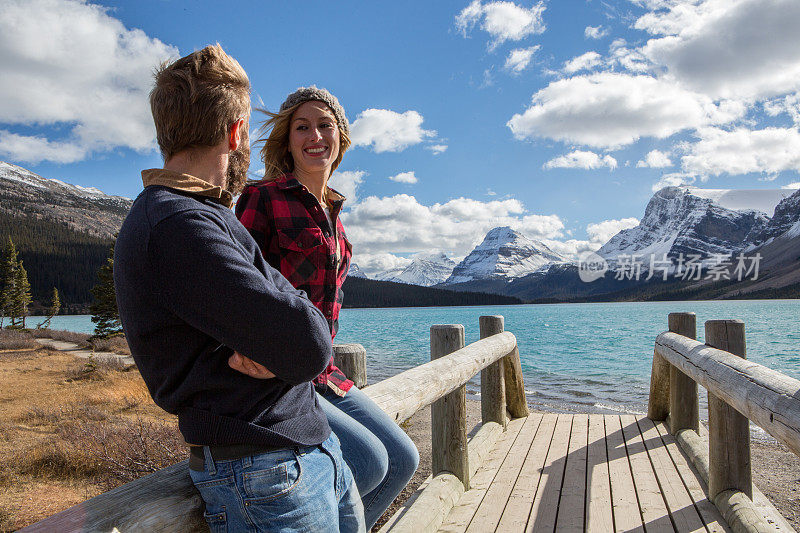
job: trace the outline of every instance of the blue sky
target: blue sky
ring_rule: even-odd
[[[347,110],[355,141],[331,184],[350,197],[344,219],[357,261],[369,273],[407,262],[412,254],[442,251],[457,259],[470,251],[493,226],[509,225],[567,255],[598,247],[620,229],[636,224],[654,190],[665,185],[690,184],[710,188],[779,188],[797,184],[800,165],[800,4],[794,0],[441,1],[375,2],[224,2],[151,0],[92,2],[57,0],[0,0],[0,158],[45,176],[134,198],[141,188],[140,169],[161,166],[147,104],[153,65],[217,41],[240,62],[251,77],[254,105],[274,110],[297,86],[313,84],[331,89]],[[255,176],[261,167],[256,157],[250,167]]]

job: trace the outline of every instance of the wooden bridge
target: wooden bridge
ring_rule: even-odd
[[[503,317],[480,317],[481,340],[465,347],[463,325],[447,325],[431,327],[431,361],[364,389],[367,394],[399,424],[432,403],[432,475],[380,530],[384,532],[461,531],[592,531],[603,532],[656,531],[794,531],[753,484],[750,475],[749,421],[758,425],[800,455],[800,382],[745,359],[744,324],[740,321],[710,321],[705,324],[707,344],[697,343],[694,313],[674,313],[669,316],[669,331],[656,337],[648,416],[528,413],[519,356],[514,334],[503,331]],[[31,526],[22,531],[208,531],[202,516],[202,502],[189,480],[185,462],[117,488]],[[482,424],[468,435],[466,425],[466,383],[480,371]],[[357,380],[365,378],[364,350],[356,344],[337,348],[337,363]],[[699,422],[698,382],[709,392],[709,432]]]

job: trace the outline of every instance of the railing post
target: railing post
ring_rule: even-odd
[[[669,409],[670,421],[670,430],[673,435],[684,429],[692,429],[699,432],[699,404],[697,383],[674,366],[670,365]],[[696,340],[696,313],[670,313],[668,319],[669,331]]]
[[[504,378],[504,359],[502,358],[481,371],[481,405],[482,423],[495,422],[505,428],[507,423],[506,410],[506,394]],[[504,316],[479,316],[480,339],[504,332]]]
[[[752,500],[752,487],[749,420],[744,416],[712,393],[708,393],[709,441],[709,496],[712,501],[720,493],[729,489],[739,490]],[[746,347],[744,322],[740,320],[710,320],[705,323],[705,337],[707,345],[741,357],[746,359]]]
[[[434,476],[443,471],[447,471],[453,474],[463,482],[465,490],[469,490],[469,474],[466,420],[466,385],[462,386],[433,403],[431,411],[432,429],[432,472]],[[463,348],[465,344],[465,334],[463,325],[432,325],[430,332],[431,360],[437,359]]]
[[[334,354],[334,363],[349,379],[353,381],[356,387],[363,388],[367,385],[366,351],[362,345],[353,343],[354,344],[338,344],[333,346]]]
[[[664,421],[669,413],[670,371],[671,365],[662,357],[658,353],[654,351],[651,373],[650,391],[648,405],[648,418],[654,421]]]

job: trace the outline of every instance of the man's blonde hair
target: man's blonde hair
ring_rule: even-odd
[[[294,171],[294,161],[289,149],[289,137],[292,117],[297,108],[306,102],[302,102],[277,113],[270,112],[264,109],[259,109],[268,117],[262,124],[260,128],[260,135],[258,142],[264,143],[261,152],[261,159],[265,167],[265,174],[263,180],[272,181],[283,175]],[[331,168],[331,174],[339,165],[345,152],[352,143],[348,133],[340,126],[338,126],[340,135],[338,156],[334,161]]]
[[[165,161],[185,149],[214,146],[223,141],[227,136],[231,125],[240,119],[248,119],[250,114],[250,83],[246,73],[239,63],[225,52],[218,43],[194,52],[170,64],[165,62],[155,73],[155,84],[150,94],[150,102],[160,149]]]

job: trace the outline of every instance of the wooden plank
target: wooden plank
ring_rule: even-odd
[[[498,523],[522,468],[535,437],[541,433],[547,426],[554,415],[543,415],[539,424],[535,425],[532,418],[528,418],[515,442],[513,447],[500,467],[494,480],[488,488],[487,492],[477,510],[474,517],[467,530],[469,532],[476,532],[493,531]]]
[[[590,533],[606,533],[614,530],[610,481],[608,465],[608,459],[605,435],[604,415],[590,415],[589,422],[587,460],[587,492],[585,509],[586,521],[586,531]]]
[[[674,437],[670,433],[663,422],[658,422],[655,426],[675,467],[679,474],[704,524],[709,532],[714,533],[729,532],[730,530],[716,506],[707,497],[707,486],[689,463],[679,447]]]
[[[648,418],[642,417],[637,420],[649,456],[665,502],[676,531],[685,532],[706,531],[703,522],[686,487],[661,438],[652,421]]]
[[[605,415],[606,438],[609,464],[609,471],[611,484],[612,506],[615,530],[617,532],[644,531],[641,514],[625,445],[619,415]]]
[[[503,363],[504,359],[500,359],[481,371],[481,410],[483,423],[496,422],[504,427],[507,423],[506,416],[506,400]],[[485,338],[504,331],[504,316],[479,316],[480,337]]]
[[[573,415],[569,414],[559,414],[551,443],[533,502],[525,532],[550,532],[554,531],[556,524],[570,438]],[[499,528],[500,531],[510,531],[513,529],[505,529]]]
[[[556,531],[565,533],[582,532],[584,528],[585,518],[587,459],[588,430],[589,414],[575,414],[573,418],[572,428],[561,494],[558,509],[558,515],[556,523]]]
[[[674,532],[670,516],[658,483],[635,417],[631,415],[621,415],[620,419],[633,479],[645,528],[648,533]]]
[[[482,466],[477,470],[471,478],[471,487],[454,507],[446,518],[439,530],[441,532],[460,533],[466,530],[476,513],[499,469],[507,457],[523,426],[526,421],[525,417],[510,421],[505,431],[498,441],[494,449],[490,452]],[[542,418],[541,414],[530,415],[531,421],[537,427]]]

